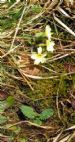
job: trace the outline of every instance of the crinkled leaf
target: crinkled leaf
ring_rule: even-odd
[[[34,37],[35,41],[38,42],[42,42],[40,41],[44,40],[45,36],[44,32],[38,32],[40,33],[36,33]]]
[[[2,124],[6,122],[7,120],[7,118],[5,116],[1,115],[0,116],[0,124]]]
[[[32,107],[24,105],[23,104],[20,108],[22,113],[27,117],[31,119],[34,119],[37,115],[37,114]]]
[[[41,114],[40,115],[39,119],[41,120],[45,120],[52,116],[53,116],[54,112],[53,109],[49,108],[44,110],[43,110]]]
[[[3,111],[7,108],[7,104],[6,101],[0,101],[0,113],[5,112]]]
[[[39,125],[43,124],[42,123],[42,121],[38,118],[36,118],[33,122]]]
[[[13,96],[9,96],[6,101],[7,101],[8,106],[12,106],[13,105],[15,100],[14,100]]]
[[[20,142],[26,142],[28,141],[24,138],[20,138]]]
[[[40,33],[36,33],[35,36],[36,38],[45,37],[44,32],[38,32]]]

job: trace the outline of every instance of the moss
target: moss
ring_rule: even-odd
[[[74,97],[75,91],[75,75],[70,73],[75,71],[75,55],[73,54],[64,58],[58,59],[55,61],[51,61],[51,58],[59,54],[61,55],[65,55],[67,53],[71,54],[71,51],[65,51],[64,49],[73,49],[74,47],[75,40],[73,36],[72,36],[67,32],[63,30],[63,32],[60,26],[58,28],[58,24],[54,23],[52,12],[48,11],[45,10],[43,14],[42,15],[43,10],[44,2],[43,2],[41,7],[40,1],[36,0],[30,0],[32,4],[30,6],[27,2],[27,7],[24,15],[21,21],[19,29],[15,39],[14,45],[13,46],[13,54],[8,55],[4,58],[0,60],[0,89],[4,91],[9,95],[7,96],[13,96],[15,101],[14,105],[8,109],[2,114],[9,117],[7,125],[17,123],[17,122],[22,120],[22,119],[18,117],[19,106],[22,104],[26,103],[26,105],[31,106],[39,113],[45,108],[51,107],[54,111],[54,116],[47,120],[48,121],[43,122],[43,125],[52,126],[55,130],[47,130],[35,127],[29,126],[25,123],[18,125],[20,129],[20,133],[16,134],[14,130],[11,133],[10,129],[6,130],[4,125],[2,130],[0,130],[3,135],[6,135],[14,138],[15,140],[13,141],[19,141],[19,139],[27,137],[28,142],[32,141],[39,142],[44,141],[42,142],[47,141],[46,139],[51,137],[55,137],[60,127],[61,130],[63,126],[64,127],[66,128],[71,126],[75,124],[75,104],[74,106],[75,101]],[[27,64],[33,66],[34,70],[33,61],[28,62],[31,60],[23,56],[27,54],[30,54],[31,52],[32,47],[36,52],[36,49],[41,42],[45,43],[45,37],[42,35],[44,31],[44,29],[47,24],[50,24],[54,33],[53,36],[53,40],[55,40],[56,47],[54,53],[48,55],[49,59],[47,63],[43,65],[52,71],[48,70],[44,68],[40,65],[40,67],[37,67],[39,71],[38,76],[48,77],[53,76],[53,79],[37,80],[33,80],[22,75],[19,71],[20,68],[15,63],[13,63],[18,61],[18,56],[22,58],[21,66],[23,65],[26,67]],[[5,3],[5,4],[0,5],[0,11],[1,9],[0,16],[0,31],[5,33],[4,37],[1,37],[1,32],[0,35],[0,56],[4,55],[8,51],[10,50],[11,45],[16,27],[17,24],[20,19],[23,10],[24,4],[23,2],[19,2],[19,3],[9,10],[8,7],[12,5],[14,1],[15,0],[11,0],[10,4]],[[59,19],[63,20],[64,23],[68,25],[71,29],[74,28],[72,20],[67,18],[67,21],[65,16],[61,16],[55,8],[56,14]],[[32,70],[25,68],[24,69],[25,72],[30,74]],[[32,86],[34,90],[32,91],[28,83],[29,82]],[[59,40],[61,44],[63,49],[60,48]],[[43,134],[38,137],[38,133]],[[5,36],[6,34],[10,36],[7,37]],[[64,9],[65,11],[65,6],[63,3]],[[46,135],[48,132],[48,138]],[[70,13],[71,10],[67,11]],[[39,4],[34,4],[36,2]],[[14,49],[16,47],[17,45],[17,49]],[[57,108],[57,104],[58,102],[58,106]],[[57,76],[57,78],[54,77]],[[58,101],[57,99],[58,96]],[[59,111],[59,116],[58,114]],[[25,121],[25,116],[24,119]]]

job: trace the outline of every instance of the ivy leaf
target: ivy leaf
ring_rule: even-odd
[[[39,117],[40,120],[45,120],[52,116],[53,116],[54,112],[53,109],[49,108],[44,110],[43,110]]]
[[[32,107],[24,105],[21,105],[20,109],[23,114],[27,117],[31,119],[34,119],[37,115],[37,114]]]

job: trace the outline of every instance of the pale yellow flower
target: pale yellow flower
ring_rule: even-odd
[[[52,35],[50,26],[48,24],[45,29],[45,34],[49,41],[51,39],[51,35]]]
[[[47,51],[52,52],[54,51],[54,45],[55,45],[54,41],[46,40],[46,43]]]
[[[5,3],[7,1],[5,0],[0,0],[0,3]]]
[[[46,53],[42,53],[42,48],[40,46],[37,50],[37,54],[36,52],[34,52],[31,54],[31,58],[34,60],[34,64],[38,65],[40,63],[45,63],[46,62],[46,58],[44,57],[46,57]]]
[[[73,5],[74,1],[75,0],[70,0],[68,1],[72,4],[70,5]]]

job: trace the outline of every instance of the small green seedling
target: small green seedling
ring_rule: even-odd
[[[28,118],[33,121],[33,122],[39,124],[37,125],[41,125],[43,121],[44,121],[51,117],[52,115],[53,117],[54,112],[52,108],[44,109],[40,114],[35,111],[32,107],[24,105],[21,105],[20,109],[24,116]]]

